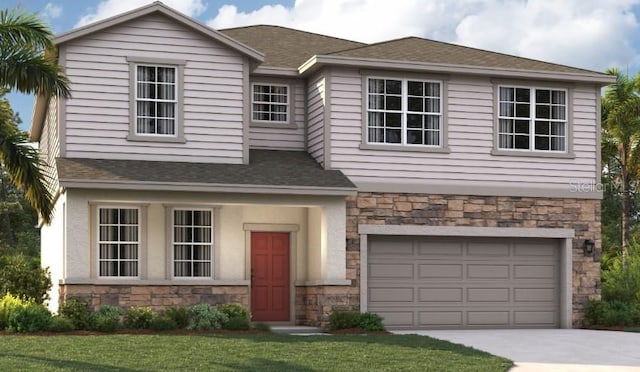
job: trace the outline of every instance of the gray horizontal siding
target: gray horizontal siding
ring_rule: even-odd
[[[324,75],[320,74],[309,79],[307,95],[308,99],[308,118],[307,147],[308,151],[315,160],[324,165],[324,130],[325,120],[324,116],[325,104],[325,79]]]
[[[71,81],[73,97],[66,102],[66,150],[69,157],[236,163],[242,163],[243,92],[243,57],[228,48],[159,15],[152,15],[69,42],[65,47],[66,73]],[[185,143],[143,142],[133,142],[126,139],[129,132],[129,66],[126,60],[127,56],[181,60],[186,61],[184,72],[184,124]]]
[[[493,85],[489,79],[478,79],[453,76],[448,82],[448,142],[450,153],[433,153],[361,149],[362,137],[362,78],[358,70],[334,70],[332,75],[331,140],[332,167],[341,170],[356,183],[365,182],[403,183],[440,185],[455,184],[494,186],[521,188],[527,187],[567,189],[572,181],[596,181],[596,90],[589,86],[578,86],[573,90],[573,129],[575,158],[561,158],[498,156],[490,155],[493,148],[494,123]]]

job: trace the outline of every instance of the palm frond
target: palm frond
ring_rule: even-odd
[[[24,48],[18,45],[11,45],[0,50],[0,86],[12,87],[23,93],[31,93],[49,95],[55,95],[67,97],[70,96],[69,81],[62,72],[60,67],[56,62],[54,58],[42,53],[32,50]]]
[[[27,49],[42,51],[53,48],[53,35],[48,25],[44,22],[35,14],[23,11],[18,8],[12,10],[6,9],[0,11],[0,42],[3,47],[7,45],[20,45]]]

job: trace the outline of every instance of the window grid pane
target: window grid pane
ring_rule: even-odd
[[[498,116],[498,148],[503,149],[511,149],[535,151],[549,151],[566,152],[566,134],[567,118],[566,92],[560,90],[508,87],[499,87]]]
[[[139,244],[139,213],[138,209],[132,208],[99,208],[98,213],[98,238],[99,276],[126,277],[138,277]]]
[[[441,146],[442,116],[441,103],[441,84],[436,82],[375,78],[368,78],[367,83],[367,143],[373,143],[436,146]]]
[[[252,105],[252,117],[254,121],[286,122],[288,121],[288,111],[289,101],[288,86],[253,84]]]
[[[177,69],[174,67],[166,67],[138,65],[136,69],[136,133],[144,135],[165,135],[174,136],[176,133],[177,99]]]
[[[212,212],[209,210],[189,210],[175,209],[173,212],[173,268],[175,277],[211,277],[213,242],[213,229]]]

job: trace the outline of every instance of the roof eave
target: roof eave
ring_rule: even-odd
[[[210,37],[227,46],[243,54],[260,62],[264,61],[264,54],[234,39],[166,6],[160,2],[157,1],[149,5],[145,6],[93,23],[87,25],[56,36],[54,42],[59,45],[81,37],[155,12],[158,12],[186,25],[191,28],[205,35]]]
[[[261,75],[281,76],[286,77],[299,77],[298,69],[294,68],[279,67],[271,66],[265,66],[261,65],[256,68],[251,72],[252,74]]]
[[[300,75],[307,75],[326,65],[338,65],[348,67],[411,71],[421,71],[478,75],[509,78],[529,78],[534,79],[579,82],[597,84],[603,86],[615,82],[615,77],[598,73],[576,73],[515,69],[464,65],[442,64],[422,62],[363,58],[327,55],[315,55],[309,59],[298,68]]]
[[[356,195],[357,191],[356,187],[297,186],[275,185],[231,184],[203,183],[168,182],[113,180],[75,179],[60,178],[60,185],[66,188],[117,190],[145,190],[168,191],[207,192],[239,193],[246,194],[275,194],[298,195],[335,196],[349,196]]]
[[[34,104],[32,114],[32,120],[31,125],[29,131],[29,137],[30,141],[39,141],[42,133],[46,116],[49,97],[44,95],[37,95]]]

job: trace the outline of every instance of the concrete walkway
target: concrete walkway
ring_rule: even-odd
[[[628,371],[640,372],[640,333],[568,329],[551,329],[549,330],[438,330],[416,331],[393,331],[398,334],[420,334],[468,346],[513,360],[516,365],[511,371],[518,372],[549,371],[584,372],[607,371],[617,372]]]

